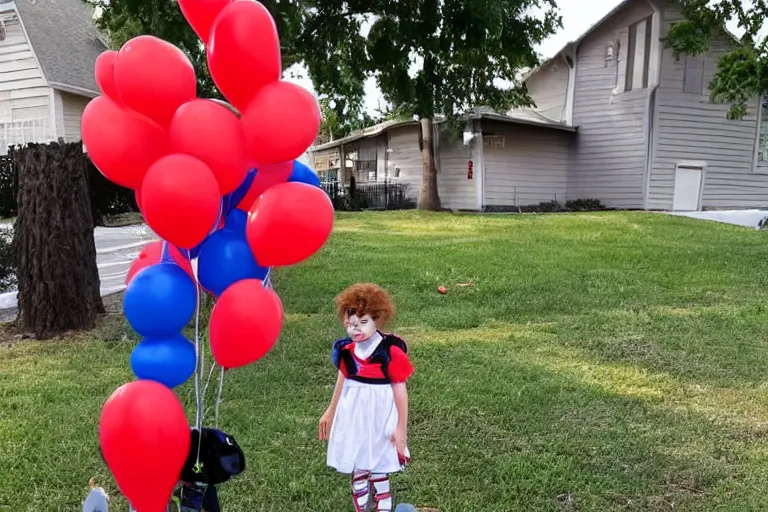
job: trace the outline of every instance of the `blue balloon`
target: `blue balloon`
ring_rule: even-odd
[[[230,230],[240,234],[244,235],[248,218],[248,214],[242,210],[236,209],[226,217],[225,222],[224,229]]]
[[[188,250],[187,253],[189,259],[193,259],[198,257],[201,246],[201,243],[193,248]]]
[[[209,236],[204,243],[201,249],[198,261],[198,277],[200,284],[217,297],[227,288],[234,283],[243,279],[264,279],[268,273],[268,268],[260,267],[257,263],[253,254],[246,240],[244,230],[240,234],[232,230],[224,229],[216,232]]]
[[[293,169],[291,174],[288,179],[289,182],[299,182],[320,187],[321,183],[320,179],[314,171],[304,164],[295,159],[293,165]]]
[[[223,199],[224,215],[227,216],[232,212],[243,199],[249,190],[257,174],[257,169],[251,169],[247,172],[245,180],[238,187],[238,188],[229,194],[225,195]]]
[[[163,384],[169,388],[173,388],[185,382],[193,375],[196,365],[196,354],[194,344],[183,336],[179,334],[175,336],[163,339],[155,339],[145,338],[136,346],[131,355],[130,360],[131,368],[137,378],[144,380],[152,380]]]
[[[188,274],[175,263],[161,263],[143,269],[132,279],[125,292],[123,303],[124,314],[129,323],[136,332],[144,337],[161,339],[177,335],[191,320],[197,305],[197,287]]]

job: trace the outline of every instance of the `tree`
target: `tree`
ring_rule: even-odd
[[[422,192],[419,203],[421,208],[433,210],[440,207],[431,139],[433,119],[438,115],[454,118],[473,106],[484,105],[503,112],[514,106],[531,105],[525,86],[515,81],[519,69],[538,65],[538,59],[534,47],[562,25],[554,0],[445,0],[356,1],[321,0],[308,12],[299,41],[300,52],[319,93],[338,102],[348,112],[360,112],[366,78],[373,77],[387,100],[401,112],[420,118],[423,158]]]
[[[768,0],[754,0],[750,2],[739,0],[681,0],[681,6],[685,20],[670,27],[666,43],[677,58],[683,54],[697,55],[707,51],[713,38],[727,34],[726,25],[730,20],[736,20],[738,27],[745,32],[739,39],[734,38],[735,48],[720,58],[717,70],[709,86],[711,102],[731,104],[728,116],[733,119],[742,118],[747,112],[747,104],[756,96],[768,92],[768,37],[760,34],[768,19]]]
[[[323,143],[347,136],[354,131],[359,130],[374,125],[383,119],[370,116],[367,112],[362,112],[359,117],[341,116],[327,98],[320,98],[319,102],[322,119],[318,138],[319,142]]]
[[[88,183],[89,161],[79,143],[52,143],[48,144],[33,144],[13,150],[13,157],[18,175],[18,215],[14,227],[14,243],[17,261],[18,299],[18,320],[23,331],[33,333],[37,339],[45,339],[69,330],[92,328],[104,308],[101,296]]]

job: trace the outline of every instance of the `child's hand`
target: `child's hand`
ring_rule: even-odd
[[[398,426],[392,436],[391,441],[397,449],[398,454],[404,455],[406,450],[407,442],[407,434],[405,426]]]
[[[329,439],[331,429],[334,415],[332,410],[328,409],[321,417],[319,424],[319,438],[321,441],[325,441]]]

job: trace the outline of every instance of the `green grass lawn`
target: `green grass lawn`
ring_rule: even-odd
[[[330,397],[335,375],[329,361],[330,342],[343,334],[334,317],[333,298],[343,287],[358,281],[376,281],[393,292],[399,311],[395,330],[409,340],[417,372],[410,384],[412,466],[393,482],[399,499],[445,511],[758,511],[768,507],[768,257],[766,232],[655,214],[615,213],[570,215],[490,216],[405,213],[341,214],[331,241],[317,258],[278,273],[275,281],[286,308],[286,327],[277,348],[260,363],[227,374],[221,424],[244,447],[249,464],[244,476],[222,487],[225,511],[351,511],[346,479],[325,468],[324,446],[316,440],[317,422]],[[77,510],[91,476],[112,491],[116,488],[98,455],[96,430],[102,402],[116,387],[132,378],[128,362],[133,343],[124,341],[125,325],[113,319],[95,332],[68,340],[42,343],[18,342],[0,345],[0,511]],[[450,289],[445,296],[435,292],[438,284]],[[191,405],[189,385],[180,394]]]

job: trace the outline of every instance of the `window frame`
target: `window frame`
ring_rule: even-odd
[[[768,174],[768,158],[767,158],[761,162],[760,158],[761,134],[761,130],[764,123],[768,124],[768,94],[762,94],[758,101],[758,107],[756,129],[756,133],[754,153],[754,162],[753,167],[754,173],[761,174]],[[768,134],[766,137],[766,152],[768,152]]]
[[[629,25],[628,30],[627,43],[627,53],[625,75],[624,91],[643,90],[648,88],[650,79],[650,66],[651,50],[653,35],[653,14]],[[645,25],[643,63],[643,75],[641,83],[641,87],[634,88],[634,72],[637,41],[639,25],[645,22]]]

